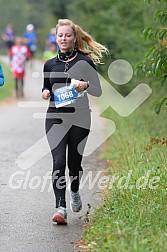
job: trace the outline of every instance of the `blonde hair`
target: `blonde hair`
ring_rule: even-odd
[[[20,36],[16,36],[14,42],[15,40],[15,44],[18,45],[25,45],[26,43],[25,38]]]
[[[67,19],[59,19],[56,28],[56,33],[57,35],[57,31],[60,26],[64,26],[67,25],[71,27],[74,33],[74,35],[76,38],[76,42],[75,44],[77,49],[83,53],[86,54],[92,59],[95,64],[100,63],[101,63],[101,58],[103,57],[102,53],[104,53],[108,54],[108,49],[104,46],[101,44],[97,42],[85,31],[79,26],[74,24],[71,20]]]

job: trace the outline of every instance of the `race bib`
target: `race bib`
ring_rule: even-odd
[[[75,91],[74,86],[73,87],[71,86],[64,86],[60,88],[59,88],[54,91],[54,97],[55,107],[57,108],[61,107],[74,103],[78,97],[78,93],[79,92]]]

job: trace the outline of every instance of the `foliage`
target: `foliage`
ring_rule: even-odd
[[[160,2],[157,6],[157,8],[154,14],[154,22],[153,26],[147,26],[144,30],[144,37],[145,39],[150,41],[150,46],[151,46],[145,56],[145,60],[141,63],[137,64],[136,68],[136,72],[143,71],[146,75],[148,77],[152,76],[159,80],[159,81],[163,86],[164,84],[165,92],[165,96],[158,101],[154,103],[154,109],[157,114],[159,114],[160,110],[163,105],[167,107],[167,96],[166,92],[167,88],[167,1],[165,0],[160,0],[156,2]],[[153,1],[145,1],[151,3],[153,4]]]
[[[111,82],[108,76],[108,67],[111,63],[113,61],[117,59],[123,59],[129,62],[132,65],[133,69],[137,62],[141,61],[148,49],[147,43],[145,43],[142,32],[144,28],[147,24],[151,22],[151,18],[154,11],[154,6],[150,8],[150,7],[145,5],[144,1],[139,1],[133,0],[129,2],[129,0],[120,1],[114,0],[113,1],[107,0],[103,1],[99,0],[86,1],[82,0],[73,0],[71,4],[70,3],[68,7],[69,13],[69,18],[82,27],[95,38],[95,40],[107,46],[110,52],[110,57],[106,57],[103,59],[104,65],[98,66],[98,71],[100,71],[107,80]],[[134,75],[132,81],[123,86],[115,85],[113,82],[112,84],[124,97],[139,83],[143,82],[143,73],[136,77]]]
[[[0,1],[1,8],[0,11],[0,32],[1,34],[7,23],[12,23],[17,34],[22,35],[25,29],[27,23],[33,23],[35,26],[39,37],[38,42],[39,47],[43,49],[46,39],[47,34],[52,26],[55,26],[57,19],[62,18],[69,18],[79,24],[94,36],[96,40],[107,46],[110,49],[111,57],[104,60],[109,64],[111,60],[122,58],[130,62],[132,65],[142,58],[147,48],[142,36],[142,32],[148,21],[149,17],[152,12],[152,8],[144,8],[144,3],[140,1],[132,0],[129,4],[129,0],[121,1],[113,0],[112,2],[109,0],[102,1],[98,0],[87,1],[81,0],[45,0],[47,1],[39,0],[35,1],[29,0],[24,0],[24,5],[22,0],[12,0],[10,4],[1,0]],[[100,68],[104,70],[104,66]],[[22,7],[20,12],[20,6]]]
[[[73,1],[71,0],[56,0],[58,1],[53,0],[49,0],[49,6],[51,11],[56,18],[56,19],[67,18],[68,18],[69,14],[68,13],[68,4],[69,4]]]
[[[105,64],[100,66],[97,70],[103,72],[104,78],[108,78],[107,71],[109,65],[113,60],[121,58],[126,60],[134,67],[143,57],[146,53],[148,51],[147,57],[151,59],[152,54],[156,58],[155,63],[151,65],[151,69],[159,77],[163,71],[163,80],[166,81],[166,62],[159,59],[165,59],[167,54],[165,46],[160,52],[158,47],[151,51],[150,48],[154,42],[149,43],[148,39],[145,43],[142,33],[145,27],[149,25],[149,27],[145,29],[145,38],[153,39],[154,35],[158,36],[161,41],[166,38],[166,31],[161,27],[154,31],[151,27],[153,13],[157,10],[158,4],[153,4],[153,1],[144,1],[152,4],[147,4],[143,1],[129,0],[120,1],[114,0],[112,2],[109,0],[102,1],[98,0],[87,1],[81,0],[45,0],[47,1],[39,0],[34,1],[32,0],[12,0],[10,3],[0,0],[0,33],[2,33],[7,23],[12,23],[17,35],[22,35],[25,29],[27,23],[34,23],[38,36],[38,48],[41,53],[45,48],[46,38],[50,28],[54,26],[59,18],[69,18],[81,26],[86,30],[99,42],[107,46],[112,56],[104,58]],[[166,13],[164,9],[156,13],[156,24],[160,18],[162,23],[166,22]],[[130,83],[125,86],[114,85],[124,96],[131,90],[128,86]],[[139,77],[143,79],[143,73],[141,73],[134,83],[140,83]],[[161,101],[157,104],[157,108],[161,108]],[[161,99],[163,102],[162,107],[166,103],[166,99]],[[145,64],[145,69],[149,68],[150,64]],[[148,70],[147,72],[147,76],[152,72]],[[1,39],[1,50],[3,43]],[[162,0],[161,3],[165,3],[165,0]],[[137,66],[141,68],[141,63]],[[20,6],[22,7],[20,12]]]
[[[120,58],[122,58],[128,61],[132,64],[142,58],[146,51],[147,47],[142,36],[142,32],[149,19],[148,13],[152,14],[152,9],[144,8],[145,4],[140,1],[133,0],[129,2],[128,0],[121,1],[113,0],[112,2],[109,0],[102,1],[98,0],[87,1],[81,0],[74,0],[69,6],[69,17],[75,22],[80,25],[96,38],[96,40],[103,44],[107,46],[110,51],[111,55],[111,59],[109,61]]]

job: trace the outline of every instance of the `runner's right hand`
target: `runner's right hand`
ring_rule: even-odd
[[[50,97],[50,91],[48,90],[44,90],[42,93],[42,98],[46,100]]]

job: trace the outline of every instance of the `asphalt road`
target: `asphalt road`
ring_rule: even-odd
[[[84,176],[83,178],[90,174],[90,182],[87,178],[80,191],[83,203],[83,210],[79,213],[72,213],[69,206],[69,200],[67,200],[68,221],[68,225],[61,226],[53,223],[51,219],[55,209],[54,197],[51,185],[51,174],[52,165],[50,153],[47,150],[48,146],[45,138],[44,125],[44,118],[34,118],[34,113],[42,113],[44,116],[47,106],[47,100],[43,107],[28,107],[27,102],[34,101],[43,102],[41,98],[42,76],[42,62],[34,62],[33,69],[28,64],[25,82],[25,100],[17,100],[14,96],[0,104],[0,205],[0,252],[33,252],[64,252],[81,251],[81,249],[74,246],[74,243],[79,241],[84,230],[86,213],[88,208],[87,204],[91,204],[91,213],[98,206],[101,196],[101,192],[96,183],[93,187],[93,180],[99,171],[103,171],[105,166],[103,162],[98,160],[98,150],[83,159]],[[1,57],[1,60],[7,61],[6,57]],[[69,199],[69,193],[67,189],[67,199]],[[33,160],[29,165],[28,160]]]

